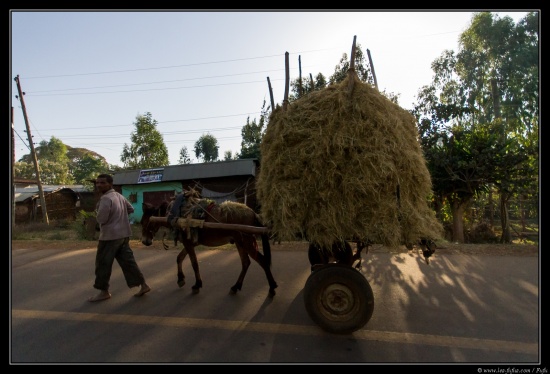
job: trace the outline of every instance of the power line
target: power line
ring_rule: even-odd
[[[241,61],[261,59],[267,58],[280,57],[284,57],[285,54],[277,54],[273,55],[269,55],[237,59],[215,61],[175,65],[155,67],[132,69],[119,70],[99,72],[80,73],[59,75],[28,77],[24,79],[36,79],[55,78],[77,76],[97,75],[104,74],[122,73],[131,72],[153,70],[165,69],[169,69],[193,66],[197,66],[223,63]],[[301,52],[293,52],[303,54],[336,49],[334,48],[326,48],[324,49],[320,49]]]
[[[30,148],[29,146],[25,141],[14,128],[15,135],[16,133],[19,138],[27,148],[30,152]]]
[[[93,92],[72,93],[68,94],[49,94],[45,95],[37,94],[33,94],[29,93],[29,96],[37,97],[38,96],[65,96],[69,95],[73,96],[82,95],[107,94],[122,93],[137,92],[160,91],[174,90],[194,88],[214,87],[245,84],[260,83],[265,84],[265,80],[259,80],[257,81],[240,82],[228,83],[222,83],[203,85],[188,86],[174,87],[167,87],[146,89],[126,90],[111,91]],[[273,81],[279,81],[284,79],[282,78],[278,79],[270,79]]]
[[[90,87],[72,88],[51,90],[31,91],[26,94],[33,94],[45,92],[70,91],[109,88],[123,87],[145,85],[158,84],[180,82],[185,81],[207,79],[220,78],[237,76],[254,74],[263,73],[268,73],[273,72],[284,71],[284,69],[277,69],[275,70],[269,70],[259,71],[244,73],[239,73],[222,75],[201,77],[194,78],[180,79],[161,81],[147,82],[126,84],[106,86],[98,86]]]
[[[224,118],[241,116],[248,115],[248,116],[256,114],[261,114],[261,112],[252,112],[226,115],[216,116],[202,117],[186,119],[182,119],[163,121],[157,121],[157,124],[169,123],[180,122],[186,122],[203,120]],[[97,129],[98,128],[128,127],[128,123],[123,125],[106,125],[102,126],[94,125],[90,125]],[[77,130],[81,130],[83,127],[75,127],[73,128],[46,129],[43,131],[58,131]]]

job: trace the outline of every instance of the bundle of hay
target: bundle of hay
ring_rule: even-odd
[[[342,82],[312,93],[294,102],[285,110],[279,106],[273,110],[261,146],[262,160],[256,186],[263,220],[280,240],[294,240],[298,234],[310,241],[329,248],[334,241],[351,240],[365,240],[390,246],[417,242],[422,238],[436,239],[441,237],[442,228],[429,206],[429,198],[432,192],[430,176],[419,144],[415,118],[410,113],[393,103],[368,84],[360,81],[351,69],[347,78]]]

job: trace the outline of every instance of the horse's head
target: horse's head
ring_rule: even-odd
[[[159,224],[150,220],[151,217],[156,216],[164,216],[166,213],[166,209],[167,203],[163,203],[160,207],[156,207],[149,203],[143,203],[142,206],[143,214],[140,222],[142,227],[141,241],[145,246],[149,246],[152,244],[154,236],[155,236],[159,228]],[[164,210],[164,213],[161,211]]]

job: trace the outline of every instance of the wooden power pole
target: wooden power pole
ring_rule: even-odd
[[[19,78],[18,74],[14,80],[16,81],[23,114],[25,122],[28,138],[29,143],[31,151],[31,155],[35,168],[36,178],[39,191],[39,195],[41,202],[43,221],[47,224],[49,224],[46,205],[45,197],[41,182],[38,163],[33,141],[28,120],[24,100],[24,94],[21,89]]]
[[[11,205],[12,211],[11,218],[12,228],[15,224],[15,210],[16,206],[15,199],[15,173],[14,169],[15,159],[15,149],[14,128],[14,124],[13,120],[14,116],[14,109],[12,105],[11,110],[11,147],[12,151],[11,168],[11,200],[12,198]]]

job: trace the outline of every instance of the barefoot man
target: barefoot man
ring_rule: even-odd
[[[100,174],[96,180],[96,188],[102,194],[97,207],[96,216],[100,229],[100,233],[95,262],[95,282],[93,287],[101,291],[97,295],[90,297],[87,301],[94,302],[108,299],[112,296],[109,290],[109,283],[115,258],[123,271],[124,277],[129,288],[140,286],[140,290],[133,296],[139,297],[152,290],[145,281],[144,277],[136,261],[132,250],[129,245],[129,239],[132,233],[128,215],[134,212],[134,208],[124,196],[114,190],[112,186],[113,182],[112,176],[108,174]]]

